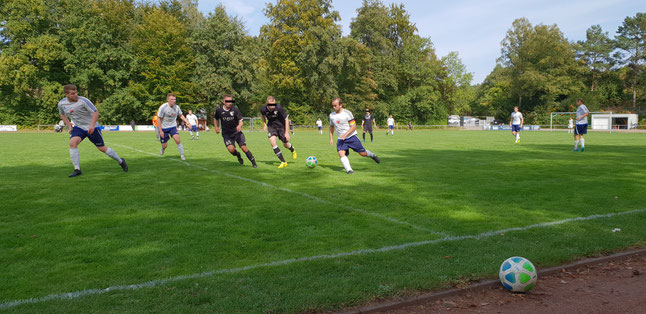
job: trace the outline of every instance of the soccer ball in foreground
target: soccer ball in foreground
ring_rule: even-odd
[[[504,261],[501,266],[499,272],[499,277],[502,284],[507,290],[514,292],[528,292],[533,288],[537,280],[537,271],[533,264],[527,258],[517,257],[511,257]]]
[[[318,160],[313,156],[308,156],[305,163],[308,168],[315,168],[317,166],[318,162]]]

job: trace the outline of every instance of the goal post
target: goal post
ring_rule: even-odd
[[[550,115],[550,131],[553,131],[554,123],[554,117],[557,116],[564,116],[564,115],[576,117],[576,112],[551,112]],[[609,132],[612,133],[612,129],[613,113],[611,112],[589,112],[588,119],[590,121],[589,123],[591,126],[592,119],[591,115],[594,114],[600,114],[609,115],[608,122],[608,126]],[[563,125],[561,124],[556,124],[556,126]],[[576,124],[576,120],[574,123]]]

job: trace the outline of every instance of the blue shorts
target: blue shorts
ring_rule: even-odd
[[[178,133],[177,129],[176,127],[172,127],[170,128],[162,129],[163,133],[164,133],[164,137],[161,137],[160,140],[161,143],[165,143],[169,141],[171,137]]]
[[[389,130],[393,130],[394,129],[394,125],[389,125],[388,128],[389,126]]]
[[[351,136],[351,137],[344,140],[340,139],[337,140],[337,151],[346,151],[346,155],[350,148],[359,153],[367,151],[366,150],[361,143],[360,139],[355,135]]]
[[[587,132],[588,124],[577,124],[576,127],[576,133],[574,134],[581,135],[587,134]]]
[[[198,130],[197,125],[192,125],[191,130],[194,132],[198,132]]]
[[[86,131],[76,126],[74,126],[71,133],[70,138],[75,137],[80,137],[81,141],[87,137],[88,137],[91,142],[97,147],[103,147],[105,146],[100,129],[99,128],[95,128],[93,134],[89,134],[88,131]]]
[[[322,130],[322,126],[318,126],[318,130],[321,131]]]
[[[521,129],[520,125],[512,125],[512,132],[520,132],[521,130]]]

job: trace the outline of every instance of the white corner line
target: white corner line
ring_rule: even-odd
[[[582,217],[577,217],[556,221],[535,224],[522,227],[510,228],[486,232],[475,235],[453,236],[449,236],[439,239],[407,243],[399,245],[387,246],[375,249],[364,249],[346,252],[288,259],[277,261],[234,268],[224,269],[154,280],[136,284],[111,286],[103,289],[91,289],[65,293],[51,294],[43,297],[17,300],[0,303],[0,309],[7,309],[26,304],[34,304],[57,300],[69,300],[91,295],[95,295],[104,294],[113,291],[139,290],[139,289],[165,285],[165,284],[189,279],[197,279],[209,277],[219,274],[231,274],[266,267],[273,267],[287,265],[300,262],[331,259],[353,256],[402,250],[409,248],[438,243],[445,242],[465,240],[478,240],[508,232],[515,231],[525,231],[530,229],[548,227],[573,222],[592,220],[646,212],[646,208],[622,212],[605,214],[600,214]]]

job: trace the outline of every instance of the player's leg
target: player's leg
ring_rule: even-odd
[[[176,131],[175,134],[172,134],[172,137],[176,144],[180,155],[181,160],[185,160],[185,158],[183,144],[181,143],[180,136]]]
[[[298,156],[293,146],[283,135],[279,135],[280,140],[283,142],[283,146],[291,151],[292,155],[292,159],[296,160]]]
[[[76,127],[72,131],[72,135],[69,142],[70,150],[70,157],[74,167],[74,172],[68,176],[70,177],[74,177],[82,174],[80,167],[80,159],[78,150],[78,146],[82,140],[83,140],[84,136],[74,134]]]
[[[98,150],[104,153],[111,158],[118,162],[124,172],[128,172],[128,168],[127,164],[124,159],[119,157],[118,155],[112,148],[105,146],[104,140],[103,140],[101,131],[99,129],[95,129],[93,134],[88,134],[88,139],[96,146]]]
[[[579,151],[584,152],[585,150],[585,144],[584,135],[587,134],[587,124],[583,124],[585,125],[581,125],[581,130],[579,130],[579,139],[581,146],[581,150]]]
[[[170,133],[170,129],[162,129],[163,135],[163,137],[160,137],[160,141],[161,145],[160,155],[163,155],[168,145],[168,141],[169,141],[171,136]]]
[[[276,137],[276,135],[272,135],[269,137],[270,143],[275,154],[280,161],[281,162],[279,166],[279,168],[283,168],[286,166],[286,162],[280,149],[277,144]]]
[[[346,145],[353,150],[363,157],[368,157],[372,159],[377,163],[380,163],[380,160],[378,156],[369,150],[365,149],[359,140],[355,137],[351,137],[351,138],[346,140]]]
[[[371,129],[370,132],[369,131],[370,134],[370,138],[372,144],[373,142],[373,133]]]
[[[241,132],[236,135],[235,140],[238,144],[238,145],[245,153],[247,157],[252,164],[253,168],[257,168],[257,165],[254,157],[250,150],[247,148],[246,143],[246,139],[243,133]]]
[[[193,125],[195,126],[192,126],[193,130],[196,134],[196,140],[199,140],[199,130],[197,125]]]
[[[362,135],[363,142],[365,143],[366,131],[364,128]]]

